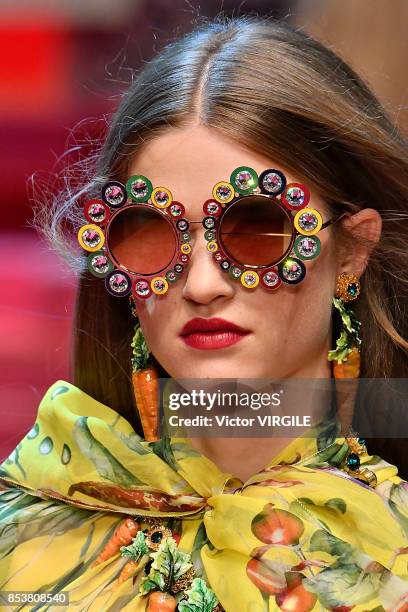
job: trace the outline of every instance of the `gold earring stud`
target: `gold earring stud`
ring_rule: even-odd
[[[358,277],[354,274],[344,272],[337,276],[336,297],[341,298],[344,302],[348,302],[353,300],[357,298],[360,293],[360,283]]]

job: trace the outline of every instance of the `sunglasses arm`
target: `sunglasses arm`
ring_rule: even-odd
[[[329,226],[330,225],[332,225],[342,219],[346,217],[348,217],[352,215],[348,212],[345,212],[341,214],[337,216],[336,216],[322,224],[321,230]]]

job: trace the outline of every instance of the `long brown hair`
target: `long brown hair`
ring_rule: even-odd
[[[408,303],[407,140],[398,131],[373,93],[360,77],[330,49],[289,23],[251,14],[232,18],[220,16],[211,21],[204,19],[189,33],[170,43],[136,73],[109,122],[107,135],[96,154],[86,160],[79,187],[72,188],[72,182],[49,204],[37,206],[33,223],[80,275],[73,333],[73,382],[85,392],[119,412],[141,433],[130,380],[130,344],[134,323],[127,300],[109,296],[102,281],[87,273],[84,258],[67,239],[63,224],[68,221],[76,230],[84,223],[81,206],[84,195],[96,194],[100,183],[109,179],[126,181],[130,160],[143,144],[164,130],[194,122],[203,124],[263,155],[279,161],[307,184],[313,186],[335,212],[357,211],[365,207],[377,208],[383,219],[382,236],[361,279],[361,295],[353,307],[362,324],[362,377],[408,377]],[[380,452],[384,458],[402,467],[402,444],[375,440],[370,450]],[[335,229],[336,244],[348,244],[344,230]]]

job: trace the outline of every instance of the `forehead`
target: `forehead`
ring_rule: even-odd
[[[142,145],[129,164],[129,176],[136,174],[143,174],[151,181],[154,187],[164,187],[170,190],[173,198],[185,206],[187,216],[193,219],[203,217],[203,203],[212,196],[213,186],[220,181],[229,181],[233,169],[242,166],[250,166],[259,174],[267,168],[274,168],[283,171],[288,182],[301,182],[311,190],[311,205],[324,212],[324,203],[310,184],[308,184],[286,168],[282,167],[278,160],[273,160],[248,148],[226,137],[215,130],[201,125],[172,127]]]

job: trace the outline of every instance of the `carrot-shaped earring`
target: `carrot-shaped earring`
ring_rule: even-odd
[[[157,370],[150,357],[150,352],[140,326],[139,320],[135,325],[135,332],[131,343],[132,351],[131,363],[132,365],[132,382],[136,404],[140,417],[145,440],[149,442],[160,440],[158,433],[159,425],[159,400],[158,377]]]
[[[336,341],[336,349],[328,351],[328,360],[334,361],[333,368],[333,374],[335,378],[359,378],[360,374],[360,352],[361,340],[358,334],[362,323],[356,318],[352,309],[346,306],[347,303],[357,298],[360,293],[360,284],[356,275],[347,273],[343,273],[338,276],[337,281],[336,294],[333,300],[333,304],[340,314],[342,325],[340,335]]]
[[[360,351],[361,341],[359,334],[361,323],[356,317],[352,309],[347,304],[357,298],[360,293],[360,282],[355,274],[342,273],[338,277],[335,297],[333,297],[333,305],[339,313],[341,321],[341,327],[340,334],[336,341],[336,348],[328,352],[328,360],[333,362],[333,376],[337,381],[338,409],[343,432],[348,431],[353,420],[355,400],[360,372]],[[340,379],[355,379],[355,382],[348,381],[341,384]]]
[[[360,293],[360,284],[357,277],[353,274],[341,273],[337,280],[336,297],[332,299],[334,305],[341,315],[342,327],[340,335],[336,342],[337,348],[328,352],[328,359],[334,361],[333,368],[333,374],[336,380],[336,387],[341,399],[339,403],[339,414],[343,432],[347,432],[344,437],[349,448],[340,467],[345,472],[355,478],[373,487],[377,484],[376,474],[360,463],[360,456],[367,454],[367,450],[364,439],[354,432],[352,426],[355,403],[355,398],[358,388],[358,379],[360,375],[360,351],[361,341],[359,334],[361,323],[347,303],[357,298]],[[346,382],[340,379],[354,379]]]

